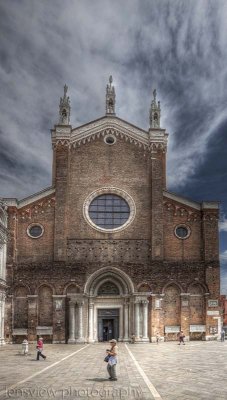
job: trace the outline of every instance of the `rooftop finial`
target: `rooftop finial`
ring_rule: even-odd
[[[150,112],[150,128],[154,128],[155,129],[160,128],[160,120],[161,114],[160,104],[159,100],[157,105],[156,100],[157,93],[156,89],[154,89],[153,94],[153,99],[151,103]]]
[[[107,84],[106,91],[106,115],[115,115],[115,89],[112,85],[113,80],[112,75],[110,75],[109,80],[109,84]]]
[[[68,89],[68,87],[65,83],[64,88],[64,97],[65,99]]]
[[[64,96],[60,98],[59,111],[59,124],[64,125],[69,125],[70,123],[70,103],[69,96],[67,96],[68,87],[65,83],[64,88]]]

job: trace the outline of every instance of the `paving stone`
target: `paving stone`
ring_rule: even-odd
[[[25,399],[65,400],[80,399],[95,399],[116,400],[153,400],[154,397],[129,354],[127,348],[131,351],[139,365],[143,370],[153,386],[161,396],[160,400],[227,400],[227,388],[225,384],[227,367],[227,343],[213,342],[192,342],[181,348],[174,343],[167,342],[159,345],[149,344],[138,344],[134,346],[119,344],[119,361],[117,367],[118,381],[114,382],[109,381],[106,369],[106,365],[103,361],[107,344],[81,345],[70,346],[66,345],[45,345],[46,360],[35,361],[36,355],[35,347],[30,347],[30,355],[26,356],[19,355],[20,347],[16,345],[9,345],[0,348],[0,386],[1,394],[0,399],[10,399],[14,400]],[[65,360],[61,360],[73,353],[76,353]]]

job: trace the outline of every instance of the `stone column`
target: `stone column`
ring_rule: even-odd
[[[119,341],[122,341],[123,339],[123,310],[121,306],[120,308],[120,314],[119,329]]]
[[[137,300],[137,302],[135,302],[135,319],[134,317],[135,325],[135,334],[136,340],[139,340],[140,338],[140,327],[139,314],[139,310],[140,304]]]
[[[94,341],[94,303],[90,301],[89,304],[89,340],[88,338],[89,343],[93,343]]]
[[[78,338],[76,340],[77,343],[84,343],[85,341],[83,335],[83,305],[84,303],[82,301],[77,303],[78,305]]]
[[[65,343],[65,301],[66,295],[53,295],[53,343]]]
[[[129,341],[129,304],[127,300],[124,304],[124,336],[123,341]]]
[[[72,301],[70,301],[69,304],[69,338],[68,343],[75,343],[75,303]]]
[[[4,317],[5,301],[5,293],[0,293],[0,345],[4,345],[5,344],[4,333]]]
[[[142,341],[145,342],[149,341],[148,336],[148,302],[147,300],[143,300],[142,302],[143,308],[143,322],[142,337]]]

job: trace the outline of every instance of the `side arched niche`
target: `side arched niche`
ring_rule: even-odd
[[[41,326],[52,326],[53,324],[53,291],[51,287],[46,285],[43,285],[39,287],[38,292],[38,325]]]
[[[163,306],[164,316],[164,327],[173,327],[173,331],[172,333],[170,328],[170,332],[168,334],[168,340],[176,340],[177,333],[178,332],[174,331],[174,327],[181,326],[181,306],[180,293],[180,289],[177,285],[173,284],[169,284],[164,290]]]
[[[14,329],[27,329],[28,325],[28,301],[27,296],[29,293],[28,288],[24,286],[20,286],[15,289],[14,296]]]

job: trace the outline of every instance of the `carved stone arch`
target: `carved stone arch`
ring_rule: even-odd
[[[137,291],[140,292],[152,292],[152,290],[150,284],[145,281],[143,281],[143,282],[137,285]]]
[[[73,293],[77,294],[82,292],[81,288],[78,284],[71,282],[69,283],[68,283],[65,287],[63,291],[63,294],[66,295],[69,293]]]
[[[90,295],[88,294],[93,294],[98,283],[102,280],[107,278],[114,279],[121,283],[124,293],[125,294],[130,294],[134,293],[134,287],[133,283],[131,279],[126,273],[115,267],[104,267],[93,273],[88,279],[85,285],[84,292],[85,294]]]
[[[118,289],[118,293],[114,294],[117,295],[123,295],[124,293],[124,288],[121,281],[115,276],[113,275],[108,275],[105,277],[101,277],[101,279],[99,279],[97,278],[94,282],[94,290],[93,294],[96,296],[99,295],[99,291],[104,284],[108,285],[108,283],[112,284],[113,285]]]
[[[183,293],[184,292],[182,287],[177,281],[171,280],[172,281],[168,281],[164,286],[162,290],[163,295],[164,294],[167,287],[170,286],[174,285],[179,289],[180,293]]]

